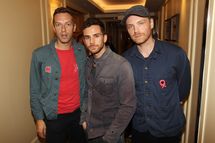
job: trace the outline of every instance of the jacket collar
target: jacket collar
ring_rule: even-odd
[[[96,59],[94,59],[94,62],[97,63],[104,61],[110,54],[111,53],[112,53],[111,49],[107,46],[106,45],[106,50],[100,58]]]

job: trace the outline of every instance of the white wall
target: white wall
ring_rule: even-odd
[[[41,16],[40,9],[40,0],[1,0],[0,5],[0,68],[0,111],[0,143],[30,143],[35,137],[35,128],[31,114],[30,110],[29,99],[29,68],[32,50],[42,44]]]

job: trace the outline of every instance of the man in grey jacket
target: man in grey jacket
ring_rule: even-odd
[[[86,130],[88,134],[89,143],[122,143],[123,141],[122,135],[124,130],[127,126],[133,115],[136,107],[136,102],[134,82],[133,74],[132,69],[130,65],[127,60],[113,52],[104,44],[107,40],[107,36],[105,32],[103,23],[99,20],[95,18],[88,18],[82,26],[83,32],[83,40],[85,45],[91,54],[87,62],[86,72],[88,89],[87,94],[88,99],[84,102],[87,106],[86,112],[83,112],[82,117],[86,117],[83,121],[83,126]]]

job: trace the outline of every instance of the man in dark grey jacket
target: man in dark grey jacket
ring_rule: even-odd
[[[133,74],[132,69],[130,65],[127,60],[113,52],[111,50],[109,47],[105,46],[105,42],[107,41],[107,36],[104,31],[104,26],[102,22],[97,19],[93,18],[88,18],[84,23],[82,27],[83,31],[83,37],[84,43],[87,48],[91,54],[87,62],[86,72],[88,89],[87,94],[88,100],[85,100],[85,104],[88,104],[85,114],[83,111],[82,117],[86,117],[82,125],[86,130],[88,134],[88,138],[90,143],[123,143],[122,135],[123,131],[127,126],[134,113],[136,106],[136,102],[134,82]]]

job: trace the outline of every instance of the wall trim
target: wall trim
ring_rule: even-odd
[[[187,121],[186,123],[186,127],[182,143],[190,143],[195,141],[195,134],[197,110],[198,94],[199,82],[201,58],[202,44],[203,36],[204,18],[205,0],[190,0],[190,9],[189,28],[188,57],[190,59],[191,69],[192,83],[191,87],[190,96],[186,104],[184,109]]]
[[[215,26],[215,14],[214,16],[215,8],[215,4],[214,0],[209,0],[208,9],[208,17],[206,41],[205,57],[204,72],[203,78],[202,93],[202,98],[200,116],[199,127],[198,138],[198,142],[201,143],[209,142],[214,140],[215,138],[213,134],[212,133],[215,129],[213,123],[215,117],[213,109],[215,100],[214,95],[215,90],[214,89],[214,81],[215,83],[214,77],[214,73],[215,69],[214,64],[213,62],[215,58],[213,56],[215,52],[214,48]]]

